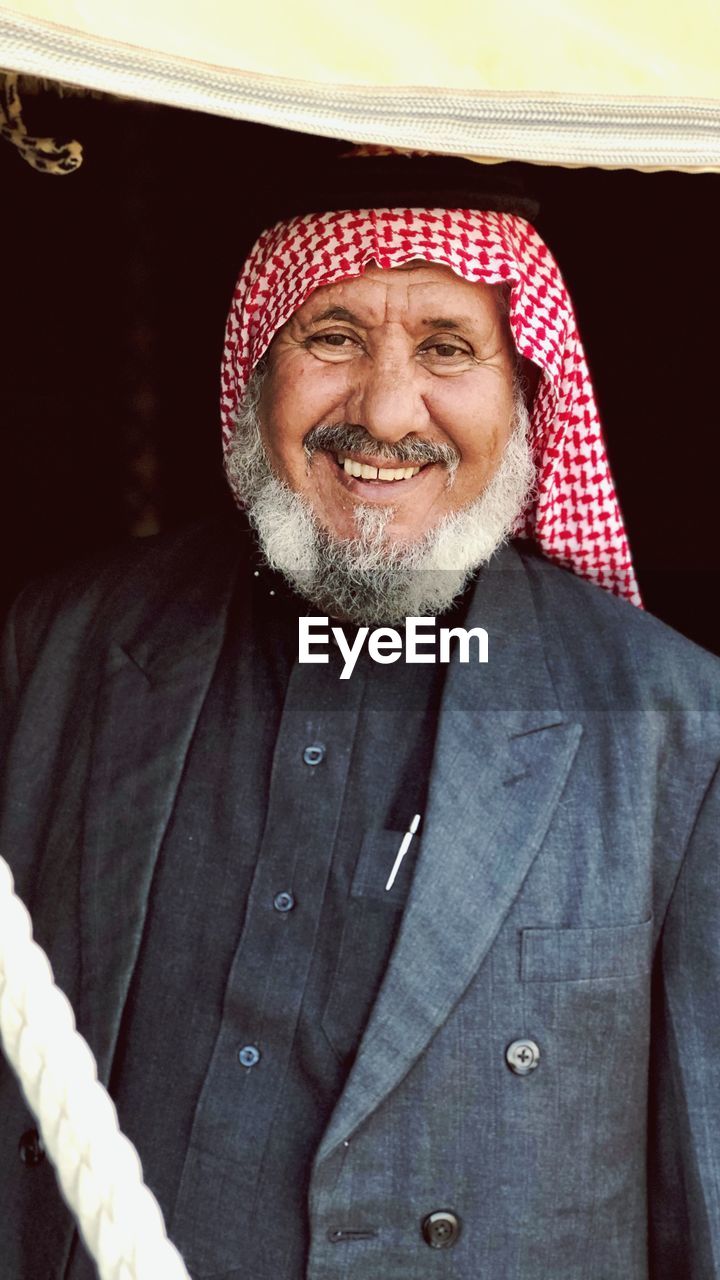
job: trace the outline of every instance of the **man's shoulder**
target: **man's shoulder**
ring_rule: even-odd
[[[213,609],[224,594],[247,544],[247,528],[227,514],[144,538],[131,539],[85,557],[60,570],[29,583],[19,595],[11,612],[11,623],[29,661],[34,647],[52,638],[71,647],[90,631],[136,630],[169,609],[186,610],[188,616]]]
[[[720,658],[693,642],[653,615],[544,558],[532,546],[514,543],[529,577],[536,609],[551,661],[554,648],[560,658],[569,659],[581,672],[588,688],[600,691],[612,680],[614,695],[629,694],[656,699],[678,693],[695,698],[699,707],[707,709],[720,692]]]

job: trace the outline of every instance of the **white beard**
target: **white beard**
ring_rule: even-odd
[[[245,508],[268,565],[279,572],[323,614],[359,625],[401,625],[408,616],[436,616],[445,612],[465,588],[474,572],[509,538],[532,493],[536,472],[528,441],[529,419],[521,389],[516,387],[513,429],[496,473],[480,496],[466,507],[443,518],[414,543],[398,543],[384,534],[396,511],[391,507],[360,503],[355,510],[356,537],[344,540],[321,527],[309,503],[273,474],[262,440],[257,410],[262,377],[255,374],[247,389],[224,467],[233,492]]]

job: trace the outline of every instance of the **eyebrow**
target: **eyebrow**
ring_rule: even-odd
[[[332,307],[317,315],[312,317],[309,323],[314,324],[329,320],[336,320],[359,325],[362,323],[356,315],[347,309],[342,307]]]
[[[343,307],[332,307],[311,318],[310,324],[312,325],[334,320],[361,326],[363,322],[356,314]],[[442,329],[465,330],[473,328],[472,321],[467,318],[441,316],[425,318],[421,322],[422,326],[432,329]]]
[[[423,319],[421,323],[428,328],[439,329],[468,329],[473,327],[472,321],[467,318],[439,316]]]

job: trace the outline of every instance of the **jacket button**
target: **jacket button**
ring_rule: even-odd
[[[540,1057],[540,1051],[538,1046],[534,1041],[527,1039],[513,1041],[507,1048],[505,1055],[507,1064],[514,1073],[520,1075],[527,1075],[537,1067]]]
[[[285,891],[281,891],[274,896],[273,903],[274,909],[281,913],[286,913],[291,911],[295,905],[295,899],[292,893]]]
[[[45,1158],[45,1150],[37,1130],[33,1129],[24,1132],[19,1141],[18,1148],[21,1161],[27,1166],[33,1168],[42,1163]]]
[[[425,1241],[431,1248],[438,1249],[452,1247],[459,1237],[461,1224],[456,1214],[448,1210],[434,1212],[426,1216],[422,1222],[422,1234]]]
[[[303,760],[309,766],[314,767],[322,763],[326,755],[326,751],[323,744],[317,743],[305,747],[303,754]]]

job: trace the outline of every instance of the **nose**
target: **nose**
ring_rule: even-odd
[[[393,443],[412,433],[420,432],[428,426],[429,415],[422,396],[416,371],[401,360],[381,360],[367,361],[363,370],[358,370],[358,379],[349,409],[351,415],[350,420],[362,425],[378,441]]]

